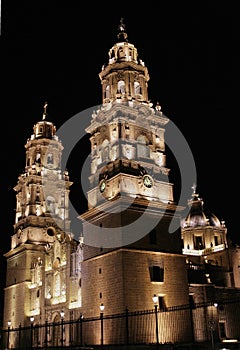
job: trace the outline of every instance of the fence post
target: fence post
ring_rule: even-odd
[[[46,319],[45,324],[45,348],[47,348],[48,344],[48,322]]]
[[[81,313],[80,318],[80,346],[83,346],[83,316]]]
[[[191,329],[192,341],[194,344],[195,340],[195,336],[194,331],[195,333],[194,326],[193,311],[193,305],[190,304],[190,315]]]
[[[21,322],[19,325],[19,332],[18,345],[19,349],[21,349]]]
[[[156,338],[156,343],[158,346],[159,342],[159,338],[158,325],[158,305],[159,299],[157,295],[155,293],[154,296],[152,298],[154,305],[155,318],[155,322]]]
[[[9,345],[10,331],[11,321],[8,321],[8,325],[7,338],[7,349],[9,349]]]
[[[64,312],[62,309],[61,314],[61,348],[63,348],[64,342]]]
[[[130,344],[129,343],[129,331],[128,316],[128,309],[126,306],[126,345]]]
[[[31,317],[30,319],[31,323],[30,328],[30,349],[32,349],[33,345],[33,327],[34,317]]]
[[[103,338],[103,312],[101,312],[100,315],[101,329],[101,345],[103,345],[103,341],[104,343]]]

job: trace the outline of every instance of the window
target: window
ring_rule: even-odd
[[[166,309],[166,304],[164,296],[159,296],[158,300],[159,298],[159,309],[162,310]]]
[[[156,229],[152,229],[154,230],[150,231],[149,236],[149,243],[152,244],[157,244],[157,233]]]
[[[42,154],[38,153],[36,155],[36,161],[37,163],[41,163],[41,155]]]
[[[149,268],[150,274],[150,278],[152,282],[163,282],[164,280],[164,268],[162,268],[159,266],[150,266]]]
[[[125,58],[125,53],[122,47],[119,47],[118,54],[118,58]]]
[[[119,80],[121,81],[118,81],[118,85],[117,89],[118,93],[125,93],[125,82],[123,80]]]
[[[136,82],[135,80],[134,84],[134,88],[135,96],[141,94],[141,88],[139,82]]]
[[[199,250],[206,248],[204,247],[203,238],[202,236],[194,236],[194,249]]]
[[[110,98],[110,88],[109,84],[106,88],[105,95],[106,98]]]
[[[222,243],[221,238],[220,236],[216,235],[215,237],[214,235],[214,240],[215,246],[220,245]]]
[[[225,322],[219,322],[219,326],[220,338],[224,339],[225,337],[226,339],[226,331]]]

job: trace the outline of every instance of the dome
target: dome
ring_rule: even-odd
[[[181,223],[183,228],[192,227],[210,226],[215,227],[222,227],[223,225],[216,215],[209,211],[205,210],[203,205],[204,203],[203,201],[195,191],[195,188],[191,200],[189,200],[188,204],[190,208],[190,210],[186,218],[182,219],[182,223]]]

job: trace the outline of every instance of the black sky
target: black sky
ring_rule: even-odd
[[[142,4],[134,2],[102,2],[62,1],[29,1],[10,3],[2,2],[2,31],[0,39],[1,67],[1,160],[0,191],[2,207],[0,224],[1,240],[1,257],[10,247],[10,239],[13,232],[15,201],[15,195],[13,188],[17,182],[18,175],[25,169],[25,143],[32,133],[33,125],[42,118],[43,106],[46,99],[49,104],[49,118],[58,128],[71,117],[87,108],[101,104],[101,86],[98,74],[101,70],[102,65],[108,62],[108,51],[116,41],[117,30],[120,18],[124,18],[129,41],[136,46],[140,57],[148,68],[150,76],[149,87],[149,99],[154,103],[159,102],[165,115],[175,123],[185,137],[192,151],[197,167],[197,189],[206,207],[221,219],[225,220],[229,235],[233,241],[239,242],[238,207],[237,202],[239,193],[238,184],[239,179],[238,172],[238,123],[239,113],[237,104],[239,92],[238,75],[239,56],[238,52],[239,44],[237,9],[232,7],[229,2],[221,5],[210,2],[204,5],[191,7],[183,2],[163,2],[149,1]],[[81,168],[75,160],[72,169],[68,169],[76,191],[79,191]],[[1,258],[2,287],[4,284],[4,259]],[[84,150],[80,147],[79,159],[83,158]]]

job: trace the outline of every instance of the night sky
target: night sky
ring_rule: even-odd
[[[239,214],[237,202],[239,193],[238,156],[238,124],[239,112],[237,104],[239,93],[238,73],[239,57],[239,27],[236,9],[228,2],[223,5],[211,2],[205,5],[190,7],[183,3],[148,1],[139,7],[141,3],[131,2],[97,2],[67,1],[17,1],[13,5],[2,1],[0,46],[1,50],[1,154],[1,176],[0,180],[1,216],[0,224],[1,240],[0,252],[1,256],[1,287],[5,285],[5,260],[2,256],[10,247],[10,240],[13,233],[15,202],[15,193],[13,188],[17,183],[18,175],[24,171],[25,161],[25,143],[32,133],[34,124],[42,119],[44,101],[49,101],[48,117],[58,128],[71,117],[88,108],[101,104],[101,84],[98,75],[103,64],[108,63],[108,51],[116,41],[118,26],[123,16],[129,41],[137,47],[139,56],[145,63],[150,74],[149,89],[149,99],[155,104],[159,101],[163,112],[181,131],[188,143],[195,160],[197,171],[197,191],[204,201],[204,207],[226,222],[229,237],[235,242],[240,242],[238,219]],[[84,210],[84,199],[81,199],[81,162],[84,158],[84,151],[88,152],[88,144],[73,151],[74,160],[68,169],[70,178],[74,182],[72,199],[78,211]],[[177,171],[172,170],[172,179],[177,178]],[[171,169],[170,155],[167,164]]]

